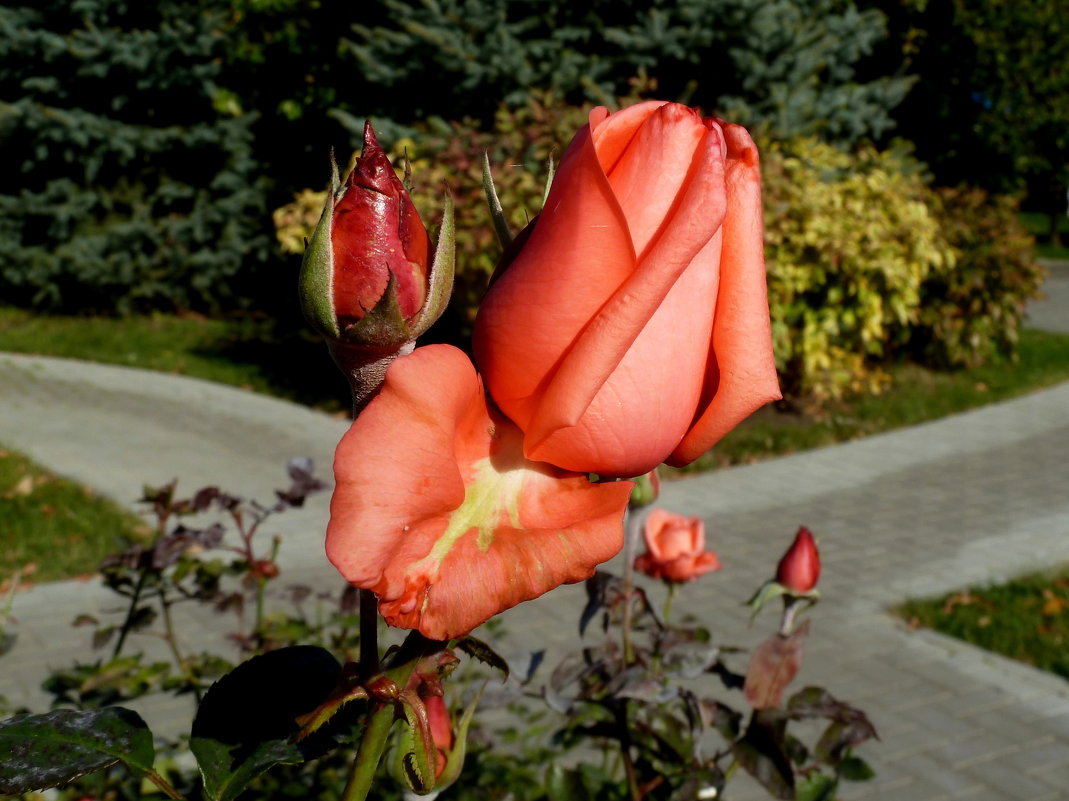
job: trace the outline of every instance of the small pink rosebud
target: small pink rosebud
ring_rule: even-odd
[[[716,554],[705,550],[705,532],[703,520],[696,517],[687,517],[661,509],[653,509],[647,518],[644,530],[647,551],[635,559],[634,569],[651,577],[675,583],[690,581],[707,572],[718,570],[722,566]]]
[[[629,507],[633,509],[641,508],[652,504],[657,501],[660,493],[660,482],[657,467],[648,472],[633,479],[635,485],[630,496]]]
[[[792,545],[779,562],[776,574],[776,581],[793,592],[801,594],[807,593],[815,587],[820,575],[820,557],[811,531],[806,526],[800,526]]]

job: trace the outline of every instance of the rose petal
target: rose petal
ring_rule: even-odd
[[[632,487],[631,482],[592,484],[583,476],[525,460],[521,452],[522,433],[499,413],[487,408],[480,383],[467,357],[455,348],[442,345],[424,347],[390,365],[381,393],[369,404],[340,443],[335,465],[337,482],[327,540],[328,557],[351,583],[374,591],[380,600],[380,610],[390,624],[417,629],[432,640],[460,636],[502,610],[563,584],[584,580],[622,547],[622,518]]]
[[[710,257],[719,254],[714,240],[725,209],[723,147],[718,127],[707,130],[690,179],[669,222],[665,225],[634,272],[599,310],[544,387],[535,415],[522,425],[527,433],[527,455],[568,468],[610,475],[639,475],[658,465],[687,432],[700,391],[706,354],[704,348],[685,347],[673,350],[675,343],[706,342],[712,325],[717,265]],[[695,303],[695,297],[709,297],[709,304]],[[664,387],[671,386],[675,395],[664,396]],[[674,290],[686,269],[683,285]],[[675,360],[665,359],[666,352],[673,352]]]
[[[474,354],[495,400],[505,413],[523,428],[534,413],[531,397],[540,395],[540,385],[550,380],[559,360],[614,291],[632,274],[636,263],[623,214],[602,171],[591,138],[589,127],[584,127],[573,139],[558,168],[549,197],[521,251],[494,283],[483,302],[477,318],[473,340]]]
[[[636,104],[612,114],[604,107],[596,107],[592,109],[588,118],[588,123],[601,167],[606,176],[611,174],[620,159],[647,118],[659,108],[665,105],[665,101],[652,100]]]
[[[697,459],[747,416],[764,404],[781,398],[772,348],[763,252],[759,162],[757,150],[745,129],[737,125],[722,123],[727,149],[726,179],[727,187],[727,212],[724,220],[720,283],[705,388],[695,423],[666,462],[674,466],[682,466]]]

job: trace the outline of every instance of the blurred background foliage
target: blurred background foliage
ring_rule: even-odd
[[[549,156],[560,154],[590,107],[652,96],[685,102],[749,126],[763,144],[770,298],[783,383],[793,394],[822,398],[881,387],[886,360],[909,357],[949,368],[1012,356],[1023,304],[1042,281],[1030,240],[1018,224],[1018,201],[1056,222],[1064,215],[1069,127],[1068,0],[602,0],[577,5],[558,0],[203,0],[36,0],[32,3],[0,0],[0,240],[0,299],[45,313],[124,314],[161,310],[241,319],[232,346],[244,356],[274,362],[313,346],[296,312],[293,290],[304,227],[318,216],[332,148],[342,162],[358,144],[364,119],[371,117],[391,152],[411,157],[416,203],[432,227],[439,218],[444,183],[459,202],[459,276],[453,312],[434,332],[440,340],[461,340],[499,254],[481,198],[479,158],[489,151],[505,207],[516,230],[539,211]]]

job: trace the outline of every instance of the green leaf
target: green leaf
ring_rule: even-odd
[[[86,711],[63,709],[39,715],[20,716],[0,723],[0,793],[15,794],[52,787],[72,780],[82,775],[122,762],[134,773],[151,772],[155,755],[151,733],[137,712],[118,707],[108,707],[103,709]]]
[[[836,778],[814,771],[806,775],[800,776],[796,785],[796,801],[834,801],[838,784]]]
[[[295,719],[317,708],[333,691],[342,667],[329,652],[315,646],[294,646],[266,653],[242,664],[214,684],[202,701],[193,724],[190,747],[198,761],[206,795],[214,801],[233,801],[252,780],[276,764],[296,764],[325,753],[337,738],[347,739],[343,724],[351,728],[352,721],[334,721],[322,730],[298,743],[291,741],[300,729]]]
[[[840,776],[849,781],[866,781],[874,778],[876,774],[872,767],[866,761],[854,756],[847,756],[840,761],[837,769]]]
[[[546,780],[546,794],[549,801],[587,801],[590,797],[589,793],[579,771],[565,768],[559,764],[554,763],[547,769]]]
[[[189,745],[198,762],[204,782],[205,794],[216,801],[230,801],[238,796],[252,780],[276,764],[299,764],[305,759],[299,748],[287,740],[277,739],[255,745],[250,751],[237,753],[238,749],[208,738],[192,738]]]

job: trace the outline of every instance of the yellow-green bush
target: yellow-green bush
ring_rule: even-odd
[[[775,352],[785,392],[831,398],[848,391],[878,391],[885,379],[879,364],[908,340],[910,328],[919,320],[922,282],[933,272],[951,268],[953,257],[931,208],[931,193],[913,162],[898,154],[866,148],[852,154],[812,140],[767,145],[762,148],[768,280]]]
[[[1036,261],[1034,240],[1020,221],[1017,199],[1005,196],[991,196],[976,187],[939,188],[933,206],[943,235],[954,251],[954,269],[931,274],[922,286],[921,311],[918,323],[911,331],[911,349],[913,357],[933,366],[952,368],[977,366],[998,358],[1015,358],[1019,329],[1026,302],[1037,295],[1046,272]]]

